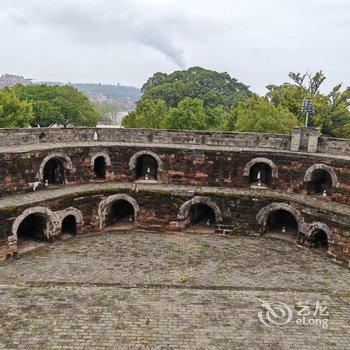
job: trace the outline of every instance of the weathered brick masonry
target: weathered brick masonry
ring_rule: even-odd
[[[291,135],[278,135],[161,131],[157,130],[95,129],[38,129],[0,130],[0,181],[1,185],[0,214],[0,256],[3,260],[16,254],[22,222],[34,214],[45,220],[44,239],[51,240],[60,236],[64,219],[70,215],[75,221],[77,234],[97,232],[105,228],[112,215],[119,217],[118,211],[125,213],[123,223],[129,216],[133,226],[141,229],[182,231],[188,228],[194,216],[208,221],[218,234],[244,235],[259,235],[269,231],[272,212],[288,212],[296,219],[297,227],[296,242],[312,246],[315,232],[320,230],[328,235],[328,255],[340,261],[350,262],[350,159],[348,155],[350,141],[321,138],[316,129],[298,129]],[[125,206],[112,207],[116,203],[131,202],[132,211]],[[103,160],[103,171],[99,173],[96,165],[98,158]],[[114,226],[118,221],[112,220]]]
[[[304,180],[308,169],[316,164],[322,164],[328,166],[333,170],[337,177],[338,184],[331,189],[326,199],[346,204],[350,204],[350,178],[349,159],[332,156],[294,152],[281,152],[277,150],[255,149],[226,149],[220,146],[216,147],[195,146],[183,148],[179,145],[135,144],[131,146],[120,143],[116,145],[98,145],[56,147],[52,145],[39,150],[31,150],[27,152],[14,152],[10,150],[0,154],[1,166],[0,170],[1,194],[3,196],[34,191],[33,187],[43,190],[44,186],[40,172],[40,167],[46,158],[55,155],[66,155],[71,161],[74,167],[66,172],[67,185],[83,184],[93,181],[95,176],[91,159],[97,155],[108,155],[111,164],[107,167],[106,181],[134,181],[135,177],[134,170],[130,169],[129,162],[133,155],[146,149],[157,155],[161,160],[163,168],[158,177],[158,183],[169,184],[246,188],[250,188],[249,177],[243,172],[246,166],[251,160],[263,158],[270,160],[276,167],[278,171],[278,177],[272,178],[271,188],[282,192],[307,194],[307,187]]]

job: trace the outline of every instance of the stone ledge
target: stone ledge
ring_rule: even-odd
[[[204,151],[240,152],[246,152],[266,154],[277,154],[305,156],[310,158],[317,157],[328,159],[335,159],[350,160],[350,156],[339,154],[331,154],[322,152],[318,153],[310,153],[302,151],[296,151],[270,148],[266,147],[240,147],[234,146],[212,145],[163,143],[152,143],[130,142],[66,142],[62,143],[59,142],[55,143],[32,144],[17,146],[0,146],[0,154],[25,153],[44,150],[61,150],[67,148],[90,148],[113,147],[133,147],[143,149],[155,148],[166,149],[177,149],[193,151],[199,150]]]
[[[226,197],[241,197],[254,198],[254,200],[262,200],[265,198],[273,199],[279,201],[295,202],[334,214],[342,215],[346,216],[345,220],[350,224],[350,208],[349,206],[333,202],[323,201],[318,198],[299,194],[289,194],[268,190],[263,191],[250,189],[242,189],[215,187],[199,186],[166,185],[165,184],[137,184],[136,191],[143,191],[152,193],[173,196],[179,196],[183,193],[191,192],[195,195],[199,195],[208,196],[212,195]],[[15,210],[17,207],[32,204],[39,203],[58,198],[90,196],[101,194],[112,194],[121,191],[135,191],[135,184],[132,182],[101,183],[62,187],[58,189],[49,189],[23,194],[16,195],[0,199],[0,211],[4,211]]]

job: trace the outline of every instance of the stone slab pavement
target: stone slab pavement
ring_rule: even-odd
[[[168,234],[132,232],[128,233],[108,233],[74,238],[64,242],[58,242],[24,254],[20,259],[0,264],[0,349],[337,349],[346,350],[350,348],[350,270],[339,266],[308,250],[286,242],[262,238],[238,237],[222,237],[211,235]]]

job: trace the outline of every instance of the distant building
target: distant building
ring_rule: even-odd
[[[27,79],[22,76],[13,75],[11,74],[5,74],[1,76],[0,77],[0,89],[4,88],[5,87],[9,87],[13,86],[17,84],[28,85],[32,84],[32,79]]]

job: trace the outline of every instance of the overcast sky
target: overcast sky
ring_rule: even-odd
[[[322,69],[327,76],[327,87],[341,82],[350,87],[350,0],[53,0],[0,0],[0,74],[7,72],[26,76],[38,80],[115,83],[137,86],[142,86],[149,76],[158,71],[170,72],[196,65],[222,72],[227,71],[230,75],[251,86],[254,91],[264,93],[266,84],[286,82],[289,71],[316,71]]]

